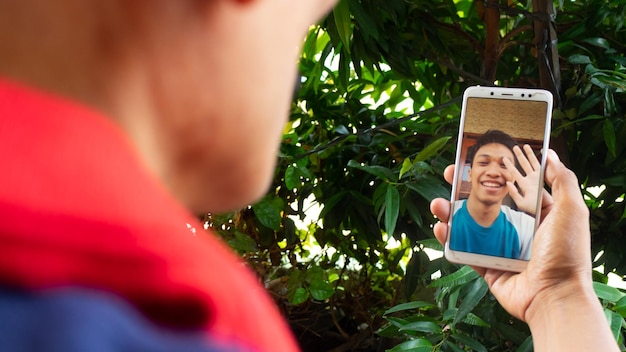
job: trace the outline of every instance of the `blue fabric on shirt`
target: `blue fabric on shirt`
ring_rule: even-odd
[[[204,331],[175,331],[157,326],[145,318],[130,305],[124,301],[114,296],[84,289],[62,289],[33,292],[26,292],[0,288],[0,350],[14,352],[146,352],[199,352],[250,351],[235,345],[213,342]]]
[[[459,251],[517,259],[520,257],[520,245],[518,233],[514,226],[507,219],[504,213],[501,211],[493,224],[489,227],[484,227],[475,222],[469,213],[466,207],[466,202],[463,202],[462,206],[453,216],[450,241],[450,249]]]

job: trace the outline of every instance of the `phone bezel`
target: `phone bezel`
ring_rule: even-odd
[[[526,268],[528,261],[521,259],[513,259],[453,250],[449,246],[454,203],[457,199],[457,189],[461,175],[461,164],[462,147],[464,135],[467,101],[471,98],[480,98],[506,100],[535,101],[546,102],[546,116],[541,157],[540,179],[543,180],[545,170],[547,151],[549,147],[553,102],[553,95],[547,90],[531,88],[516,88],[473,86],[464,91],[455,160],[455,167],[452,188],[450,210],[450,216],[448,220],[448,234],[444,249],[444,255],[450,262],[509,271],[521,272]],[[535,232],[540,222],[541,193],[538,197],[537,211],[535,217]],[[542,192],[541,186],[539,192]]]

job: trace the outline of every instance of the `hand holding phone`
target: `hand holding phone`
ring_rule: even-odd
[[[532,332],[535,350],[558,351],[585,350],[619,351],[594,291],[592,283],[589,220],[589,213],[581,194],[577,177],[561,163],[555,152],[549,150],[544,180],[551,187],[552,195],[543,192],[542,208],[539,214],[543,220],[537,230],[532,259],[528,263],[527,270],[519,274],[476,266],[472,266],[485,280],[493,294],[505,309],[514,316],[528,323]],[[431,212],[442,221],[435,224],[433,230],[436,237],[442,244],[447,242],[449,231],[450,201],[438,197],[431,202]],[[444,172],[445,180],[452,183],[454,168],[451,164]],[[581,320],[581,311],[586,313]]]
[[[451,202],[451,208],[445,252],[446,258],[453,262],[512,271],[522,271],[530,258],[534,234],[539,222],[544,169],[549,139],[552,104],[552,96],[548,91],[536,89],[489,87],[470,87],[464,93]]]

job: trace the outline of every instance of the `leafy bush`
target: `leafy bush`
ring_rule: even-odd
[[[434,281],[429,285],[438,288],[436,296],[437,306],[430,302],[416,301],[400,304],[383,313],[389,323],[378,332],[383,336],[393,336],[404,335],[407,340],[389,350],[394,352],[403,351],[486,351],[490,350],[507,351],[532,351],[532,338],[526,325],[511,316],[499,306],[490,293],[484,280],[468,266],[463,266],[454,273]],[[606,284],[608,278],[599,272],[594,272],[595,277],[594,288],[603,305],[606,316],[613,333],[622,350],[626,348],[624,344],[626,329],[626,293]]]

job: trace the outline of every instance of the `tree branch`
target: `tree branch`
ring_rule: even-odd
[[[334,138],[330,141],[313,149],[294,157],[295,160],[299,160],[312,154],[320,152],[336,145],[347,139],[349,136],[358,136],[372,133],[376,131],[390,128],[400,124],[405,121],[415,118],[429,115],[458,103],[462,101],[462,96],[459,96],[452,99],[447,102],[423,111],[412,114],[399,118],[391,120],[383,124],[352,134],[341,135]]]

